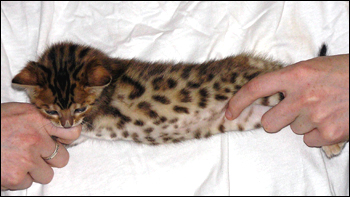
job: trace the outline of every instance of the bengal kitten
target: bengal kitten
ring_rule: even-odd
[[[155,145],[165,143],[178,142],[188,139],[208,138],[212,135],[229,131],[240,131],[261,128],[260,120],[264,111],[262,106],[273,106],[283,99],[282,93],[260,99],[243,111],[239,118],[229,122],[224,115],[230,98],[247,82],[258,75],[277,70],[283,67],[281,63],[248,54],[242,54],[225,58],[220,60],[211,60],[200,64],[188,63],[146,62],[134,59],[111,58],[99,50],[91,47],[67,42],[51,45],[36,62],[30,61],[22,71],[13,78],[12,83],[17,86],[25,88],[32,102],[44,116],[51,120],[55,126],[67,128],[82,124],[83,128],[82,134],[90,137],[114,140],[120,139]],[[328,157],[339,154],[344,144],[322,147]]]

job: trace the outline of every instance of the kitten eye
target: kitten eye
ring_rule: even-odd
[[[85,111],[86,109],[86,107],[81,108],[75,109],[74,113],[81,113]]]
[[[45,112],[49,115],[58,115],[58,112],[54,110],[45,110]]]

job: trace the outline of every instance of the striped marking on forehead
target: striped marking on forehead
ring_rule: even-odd
[[[79,72],[83,69],[85,63],[83,59],[90,54],[89,53],[92,49],[88,47],[81,46],[74,44],[58,44],[51,47],[45,54],[42,60],[47,63],[47,69],[44,69],[48,76],[50,82],[49,87],[56,98],[55,99],[55,103],[62,109],[66,109],[70,107],[74,102],[74,90],[76,87],[77,76]]]

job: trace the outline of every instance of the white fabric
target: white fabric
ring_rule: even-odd
[[[184,61],[201,62],[214,58],[221,58],[244,51],[265,54],[288,63],[292,63],[314,57],[323,42],[328,43],[330,55],[345,53],[349,53],[349,2],[5,2],[1,1],[1,102],[29,102],[24,93],[11,88],[10,81],[29,60],[35,60],[48,45],[57,41],[69,40],[94,46],[115,57],[138,58],[145,60]],[[91,140],[69,149],[70,161],[66,167],[54,170],[55,174],[51,183],[44,185],[34,183],[29,189],[12,192],[1,192],[2,195],[349,195],[349,145],[347,144],[341,156],[328,160],[319,148],[309,148],[303,142],[302,136],[295,135],[288,127],[275,134],[268,134],[261,129],[247,132],[230,132],[207,139],[154,147],[121,141],[114,142]]]

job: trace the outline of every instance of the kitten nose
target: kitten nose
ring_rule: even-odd
[[[65,125],[62,126],[65,128],[70,128],[72,126],[68,120],[67,119]]]
[[[60,120],[61,124],[64,128],[68,128],[72,127],[74,120],[74,116],[73,118],[69,109],[66,109],[61,111],[61,116]]]

